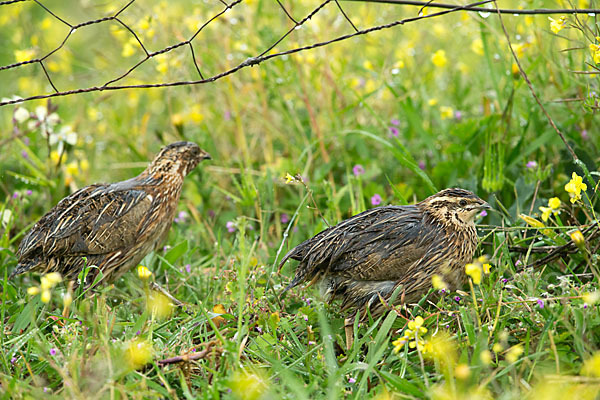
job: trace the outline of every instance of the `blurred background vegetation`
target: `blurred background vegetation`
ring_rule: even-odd
[[[187,313],[179,311],[165,322],[157,322],[144,307],[144,283],[132,272],[93,298],[76,298],[70,318],[61,319],[60,297],[54,303],[28,302],[26,289],[39,279],[33,274],[3,285],[1,393],[18,396],[34,395],[81,396],[92,393],[86,375],[105,371],[96,396],[145,397],[152,392],[183,397],[203,389],[208,396],[278,396],[304,389],[306,397],[380,395],[401,391],[413,397],[437,396],[430,383],[459,382],[441,396],[509,397],[529,393],[547,372],[579,375],[584,362],[598,350],[600,316],[581,297],[597,290],[598,277],[580,277],[598,269],[594,246],[574,257],[516,277],[511,301],[501,303],[507,283],[529,261],[530,253],[510,253],[506,243],[560,245],[570,241],[569,229],[598,222],[594,213],[600,139],[598,119],[600,36],[596,15],[503,16],[512,46],[543,105],[591,175],[578,166],[536,102],[519,72],[496,14],[460,11],[387,29],[310,50],[270,59],[212,83],[165,88],[100,91],[0,107],[0,157],[2,228],[0,272],[5,277],[17,263],[14,254],[24,232],[58,200],[87,184],[128,179],[141,171],[164,144],[179,140],[195,141],[214,157],[186,179],[178,217],[163,252],[150,255],[144,262],[173,295],[190,306]],[[480,306],[443,300],[439,307],[410,311],[449,331],[458,350],[450,365],[467,365],[470,372],[459,379],[439,362],[424,365],[415,352],[395,355],[388,331],[403,328],[401,317],[377,331],[362,326],[363,346],[371,346],[366,359],[360,346],[344,360],[335,360],[335,346],[325,335],[341,327],[342,317],[320,306],[317,291],[298,291],[280,302],[275,295],[293,272],[289,265],[277,275],[276,256],[339,220],[376,205],[411,203],[452,185],[474,191],[498,210],[479,221],[490,226],[518,227],[513,231],[481,231],[495,269],[477,296],[487,299]],[[150,53],[190,38],[199,27],[226,7],[220,1],[136,1],[113,20],[82,27],[71,34],[63,47],[43,61],[47,73],[59,91],[102,85],[122,75],[146,55],[126,26],[134,31]],[[270,48],[294,24],[276,1],[245,0],[209,23],[191,43],[204,78],[223,72]],[[65,39],[70,28],[33,0],[0,5],[0,66],[45,56]],[[149,59],[117,84],[132,85],[200,79],[187,45]],[[333,1],[268,53],[276,53],[355,32]],[[54,91],[39,63],[0,70],[0,98],[27,97]],[[211,311],[226,315],[224,355],[186,369],[163,371],[155,362],[216,339]],[[420,7],[341,0],[340,5],[359,30],[417,15]],[[85,0],[40,3],[71,25],[110,16],[128,3]],[[140,333],[155,346],[154,366],[135,373],[106,372],[106,363]],[[540,219],[540,208],[555,196],[562,201],[563,218],[549,222],[559,235],[552,237],[525,231],[521,213]],[[594,8],[595,2],[533,1],[499,1],[499,8]],[[479,361],[480,353],[500,342],[504,349],[526,343],[513,363],[495,358],[491,365]],[[589,196],[573,206],[564,187],[575,172],[586,178]],[[281,1],[297,22],[322,3],[318,1]],[[562,389],[582,386],[597,396],[598,380],[552,380]],[[559,300],[528,315],[542,294],[575,298],[572,303]],[[286,174],[300,174],[305,184],[286,184]],[[74,369],[67,360],[89,360],[88,369]],[[148,386],[127,394],[128,386],[142,382]],[[87,336],[79,321],[95,334]]]

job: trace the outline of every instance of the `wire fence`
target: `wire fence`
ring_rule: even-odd
[[[419,21],[425,19],[435,18],[459,11],[499,14],[524,15],[547,14],[582,14],[595,15],[600,13],[600,9],[537,9],[533,10],[499,9],[491,4],[495,4],[495,0],[483,0],[464,5],[460,5],[404,0],[324,0],[300,19],[294,17],[292,11],[279,0],[275,0],[281,11],[290,22],[290,27],[260,53],[248,58],[234,66],[211,75],[204,74],[195,49],[202,40],[201,33],[209,25],[222,18],[234,8],[243,7],[244,0],[237,0],[230,2],[223,0],[213,0],[224,7],[210,17],[188,38],[167,46],[157,51],[150,51],[135,28],[124,21],[122,17],[137,0],[131,0],[112,15],[75,24],[69,22],[68,18],[60,16],[40,0],[9,0],[0,2],[0,8],[16,3],[33,2],[51,17],[67,27],[68,31],[58,46],[50,50],[43,56],[7,65],[0,66],[0,72],[22,68],[33,65],[39,65],[44,77],[53,91],[48,93],[41,93],[23,98],[17,97],[0,101],[0,107],[35,100],[94,92],[135,89],[198,85],[213,82],[235,73],[245,68],[255,66],[264,62],[287,55],[333,44],[359,36]],[[129,66],[124,73],[115,73],[114,77],[100,85],[63,90],[56,83],[46,64],[50,57],[63,50],[68,41],[79,32],[92,26],[110,23],[117,23],[124,28],[140,47],[144,54],[143,58]],[[127,84],[123,81],[148,61],[161,55],[186,47],[189,49],[189,57],[197,73],[197,79],[138,84]],[[276,47],[283,42],[296,30],[309,23],[319,14],[329,8],[333,8],[344,18],[352,32],[346,34],[283,51],[275,51]],[[382,3],[420,7],[415,16],[396,20],[388,23],[360,29],[342,6],[343,2]],[[426,7],[430,9],[439,9],[440,11],[424,15],[421,11]]]

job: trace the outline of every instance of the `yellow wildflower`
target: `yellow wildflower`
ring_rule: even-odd
[[[152,315],[159,319],[163,319],[171,315],[173,309],[173,305],[167,297],[161,293],[154,291],[152,291],[148,297],[147,301],[146,308]]]
[[[67,291],[67,292],[63,294],[63,304],[65,308],[67,308],[71,305],[73,300],[71,292]]]
[[[28,294],[33,296],[39,294],[40,292],[40,288],[36,286],[35,286],[27,288],[27,292]]]
[[[450,107],[445,106],[441,106],[440,109],[441,119],[447,119],[452,118],[454,114],[454,110]]]
[[[589,305],[592,305],[596,303],[600,300],[600,291],[596,291],[592,293],[588,293],[590,292],[584,294],[583,297],[584,302]]]
[[[585,239],[581,231],[579,230],[573,231],[570,235],[571,238],[576,245],[577,247],[582,248],[584,245],[585,247]]]
[[[495,343],[492,348],[492,350],[496,353],[502,352],[503,348],[502,344],[498,343]]]
[[[145,340],[139,339],[135,339],[128,343],[125,349],[124,357],[127,363],[131,369],[138,369],[142,367],[150,362],[152,358],[153,352],[152,344]]]
[[[591,358],[585,361],[581,373],[582,375],[596,377],[600,377],[600,352],[596,352]]]
[[[520,214],[519,217],[524,220],[527,224],[533,227],[540,228],[544,228],[545,226],[543,223],[536,219],[526,215],[522,214]]]
[[[472,42],[470,47],[473,52],[479,55],[484,55],[484,50],[483,43],[482,39],[478,38],[479,39],[476,39]]]
[[[435,273],[432,277],[432,285],[434,289],[439,290],[446,290],[448,286],[441,276]]]
[[[590,44],[589,47],[594,63],[596,63],[596,64],[600,63],[600,45],[594,44]]]
[[[371,61],[367,60],[363,62],[363,68],[367,69],[368,70],[373,70],[374,68],[374,67]]]
[[[478,264],[472,263],[467,263],[465,267],[465,273],[469,276],[470,276],[473,281],[474,284],[479,285],[480,285],[482,276],[482,271]]]
[[[286,173],[285,180],[286,178],[286,182],[284,183],[288,184],[294,182],[296,182],[296,178],[290,174],[288,173]]]
[[[511,348],[508,351],[505,357],[508,362],[512,363],[516,362],[519,357],[524,351],[523,347],[520,345],[516,345]]]
[[[438,100],[436,98],[432,98],[428,100],[428,105],[431,106],[435,106],[438,102]]]
[[[51,297],[51,293],[49,289],[45,289],[47,290],[43,290],[41,296],[41,300],[43,303],[47,303],[50,301]]]
[[[571,203],[574,203],[581,199],[581,191],[587,191],[587,185],[583,182],[582,178],[574,172],[572,174],[572,179],[566,184],[564,188],[569,194]]]
[[[33,49],[27,49],[25,50],[15,50],[14,52],[15,58],[18,63],[22,62],[29,61],[35,58],[36,54],[35,50]]]
[[[152,274],[152,272],[146,267],[142,265],[139,265],[137,269],[137,272],[140,279],[145,280],[149,279],[149,278]]]
[[[444,67],[447,63],[447,59],[446,54],[444,50],[438,50],[432,55],[431,59],[434,65],[439,68]]]
[[[230,385],[232,392],[235,398],[247,400],[257,400],[263,398],[268,387],[265,379],[258,374],[247,371],[239,371],[235,373]]]
[[[550,25],[552,32],[556,34],[566,26],[567,18],[566,16],[561,16],[558,20],[554,20],[554,19],[550,17],[548,18],[550,21]]]
[[[482,267],[484,274],[489,274],[490,272],[491,266],[492,265],[488,263],[484,263],[483,265],[482,263]]]
[[[483,350],[480,354],[480,362],[481,360],[482,364],[487,365],[491,364],[492,360],[492,355],[490,351],[488,350]]]
[[[470,375],[470,369],[468,365],[463,363],[456,365],[455,371],[455,375],[458,379],[463,380],[467,379]]]

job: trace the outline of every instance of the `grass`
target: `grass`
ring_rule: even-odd
[[[600,314],[598,310],[597,199],[599,144],[597,113],[598,76],[573,73],[595,69],[589,48],[599,34],[595,16],[569,16],[567,27],[554,35],[546,16],[503,18],[520,61],[546,108],[584,165],[576,164],[519,77],[497,19],[456,13],[410,24],[261,64],[210,85],[80,95],[22,104],[31,113],[39,106],[60,117],[53,130],[70,127],[78,139],[59,152],[58,143],[50,144],[41,127],[13,120],[18,108],[0,107],[1,140],[15,132],[19,137],[5,143],[0,159],[1,182],[0,275],[3,281],[0,310],[0,395],[6,398],[440,398],[597,398],[600,388]],[[324,305],[316,288],[295,289],[281,296],[296,266],[291,262],[278,272],[278,262],[288,249],[333,224],[375,204],[410,204],[448,186],[473,190],[496,209],[479,220],[482,243],[476,256],[487,255],[493,268],[477,283],[432,302],[424,300],[355,328],[355,345],[344,353],[343,318],[335,305]],[[57,283],[47,304],[26,292],[41,281],[35,273],[6,279],[16,264],[15,252],[23,235],[46,210],[75,189],[94,182],[123,180],[138,174],[163,144],[182,139],[195,141],[214,157],[186,178],[178,215],[163,249],[148,255],[142,262],[153,274],[146,281],[134,269],[117,282],[90,293],[75,293],[67,308],[61,299],[69,284]],[[217,73],[269,47],[290,24],[276,2],[246,1],[209,27],[195,49],[206,72]],[[78,31],[47,67],[61,89],[100,84],[126,69],[141,55],[130,54],[125,28],[100,25]],[[139,2],[123,16],[153,51],[189,36],[198,22],[221,10],[219,5]],[[15,63],[16,50],[31,49],[39,56],[63,38],[66,28],[30,1],[1,6],[0,35],[8,45],[0,50],[0,65]],[[333,5],[277,47],[281,51],[353,31]],[[152,82],[191,78],[196,71],[185,52],[173,52],[137,71],[126,83]],[[49,90],[40,67],[0,71],[2,96],[26,96]],[[362,28],[414,15],[415,8],[342,2],[345,12]],[[56,4],[52,10],[74,22],[105,15],[108,10],[90,3],[79,6]],[[424,319],[423,350],[394,344],[418,315]],[[581,199],[572,205],[565,187],[576,171],[588,186]],[[539,246],[564,246],[572,250],[551,261],[523,268],[546,255]],[[554,196],[561,200],[560,212],[541,224],[541,209]],[[298,19],[318,4],[283,2]],[[150,288],[155,281],[182,304],[173,307]],[[183,354],[197,360],[163,365],[159,362]],[[570,235],[578,229],[584,232],[584,245],[576,248]],[[435,66],[431,55],[444,49],[446,62]],[[533,1],[525,8],[560,6],[551,2]],[[303,178],[286,184],[286,174]],[[508,2],[501,7],[518,7],[520,2]]]

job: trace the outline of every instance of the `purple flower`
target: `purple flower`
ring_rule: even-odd
[[[486,211],[484,210],[482,210],[480,214],[480,217],[484,217],[488,215]]]
[[[26,190],[26,192],[25,192],[27,196],[29,196],[33,193],[32,190],[28,190],[30,189]]]
[[[373,206],[377,206],[377,205],[381,204],[382,200],[381,196],[378,194],[376,194],[371,197],[371,203]]]
[[[51,356],[55,356],[57,354],[57,350],[55,348],[51,348],[49,352]]]
[[[456,110],[454,116],[457,121],[460,121],[462,118],[462,112],[457,110],[457,112]]]
[[[353,168],[353,174],[356,176],[364,175],[365,171],[364,167],[360,164],[356,164]]]
[[[23,143],[27,146],[29,145],[30,141],[29,137],[24,137],[23,139]]]
[[[526,166],[528,169],[532,169],[537,168],[538,164],[536,161],[531,161],[527,162]]]
[[[187,214],[185,211],[180,211],[178,214],[178,216],[174,218],[174,222],[176,223],[180,223],[185,221],[188,215]]]
[[[228,110],[227,109],[224,113],[224,118],[227,122],[228,121],[231,119],[232,115],[230,111]]]
[[[545,305],[543,300],[541,299],[537,299],[537,304],[540,309],[543,309]]]
[[[184,268],[185,268],[186,272],[189,274],[191,271],[191,266],[190,264],[186,264]]]
[[[308,344],[311,345],[316,345],[316,342],[314,341],[309,341]]]
[[[400,120],[396,119],[393,119],[389,122],[391,122],[391,124],[396,126],[400,125]]]
[[[210,209],[209,209],[207,213],[209,214],[207,215],[211,218],[214,218],[215,216],[216,215],[214,210]]]
[[[581,131],[581,136],[583,140],[587,140],[589,137],[588,133],[586,129],[585,129]]]
[[[441,294],[445,294],[446,293],[446,289],[444,288],[443,287],[440,291]]]
[[[228,232],[232,233],[236,231],[235,223],[231,221],[229,221],[226,223],[226,227],[228,231]]]
[[[257,326],[256,329],[259,333],[262,333],[262,330],[260,326]]]
[[[19,196],[18,192],[14,192],[12,196],[13,199],[17,199]]]
[[[10,361],[12,365],[13,364],[17,361],[17,358],[16,357],[12,357]]]
[[[520,266],[522,264],[521,260],[518,260],[515,262],[515,266]]]
[[[354,384],[356,381],[356,379],[352,377],[351,376],[348,380],[348,381],[350,384]]]
[[[588,304],[586,303],[584,303],[583,308],[586,309],[588,308]]]
[[[29,155],[28,154],[24,149],[21,153],[22,157],[25,159],[29,159]]]
[[[508,279],[504,278],[502,280],[503,283],[507,283],[508,281]]]
[[[421,170],[425,170],[426,166],[425,162],[422,160],[421,159],[418,163],[418,165]]]
[[[136,330],[136,334],[138,337],[141,333],[141,332],[139,329],[137,332]]]
[[[304,321],[308,321],[308,316],[306,315],[303,316]]]
[[[390,128],[389,126],[390,136],[391,137],[398,137],[399,135],[399,129],[397,127],[393,126],[391,126]]]
[[[445,328],[448,329],[450,328],[450,325],[448,324],[446,324]]]
[[[455,296],[454,299],[455,302],[459,302],[461,301],[461,297],[459,296]]]
[[[282,213],[280,217],[280,220],[282,224],[284,224],[288,223],[290,219],[288,214],[284,213]]]

